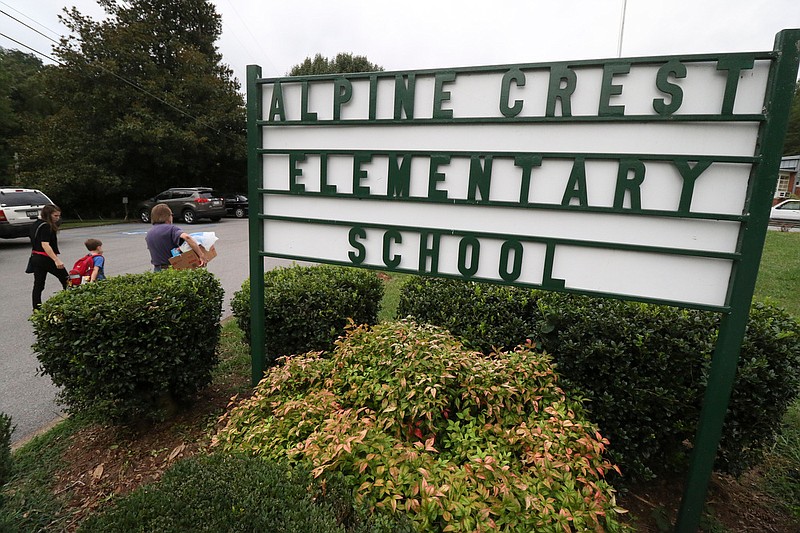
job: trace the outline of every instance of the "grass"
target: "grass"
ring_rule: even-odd
[[[223,323],[219,346],[220,363],[215,368],[212,373],[212,380],[216,383],[223,381],[233,381],[239,383],[241,375],[249,375],[251,364],[249,346],[245,341],[244,334],[237,325],[235,320],[231,318]],[[242,393],[249,389],[249,381],[246,385],[242,385],[240,390],[235,390],[236,393]]]
[[[396,312],[399,304],[400,294],[400,288],[405,280],[411,275],[403,274],[393,274],[388,277],[384,284],[384,294],[378,314],[378,318],[379,322],[383,322],[391,320],[395,318]]]
[[[84,424],[78,419],[69,418],[42,435],[36,437],[13,454],[13,463],[12,478],[0,494],[0,531],[6,532],[21,531],[43,531],[60,529],[59,525],[68,519],[68,515],[64,512],[62,500],[53,495],[56,474],[63,465],[62,456],[69,443],[71,435]]]
[[[784,417],[782,432],[772,447],[766,454],[762,466],[764,474],[762,481],[762,488],[778,500],[786,512],[795,518],[800,519],[800,401],[796,401],[790,408]]]
[[[769,231],[767,234],[754,296],[754,300],[767,302],[782,307],[795,318],[800,317],[800,233]]]

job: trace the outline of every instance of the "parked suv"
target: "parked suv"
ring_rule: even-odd
[[[31,227],[36,226],[36,221],[43,206],[53,203],[45,194],[38,190],[34,189],[0,186],[0,238],[6,238],[31,237]]]
[[[215,222],[220,220],[226,213],[225,203],[222,195],[210,188],[198,187],[191,188],[172,188],[162,192],[154,197],[139,203],[137,209],[139,219],[144,223],[149,223],[151,210],[157,203],[165,203],[170,207],[176,219],[182,218],[186,223],[191,224],[202,218],[208,218]]]

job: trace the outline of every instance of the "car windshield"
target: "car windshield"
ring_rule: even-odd
[[[212,198],[222,198],[221,194],[216,191],[204,191],[199,193],[200,197],[209,199]]]
[[[9,207],[31,205],[46,205],[51,203],[45,195],[38,191],[14,191],[12,192],[0,192],[0,205]]]

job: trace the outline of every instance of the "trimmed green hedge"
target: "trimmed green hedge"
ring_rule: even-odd
[[[142,418],[160,418],[178,402],[187,401],[198,391],[210,383],[212,370],[218,361],[216,350],[219,338],[223,293],[219,280],[205,269],[196,269],[120,276],[57,293],[31,316],[36,340],[33,347],[39,358],[42,373],[49,375],[55,385],[62,388],[59,399],[70,412],[81,413],[99,421],[133,421]]]
[[[265,341],[267,365],[272,364],[277,357],[310,351],[322,351],[331,349],[335,340],[344,333],[348,320],[352,319],[357,324],[375,324],[383,291],[383,284],[374,272],[351,268],[327,265],[308,267],[296,266],[289,268],[278,268],[264,274]],[[233,313],[250,343],[250,283],[248,278],[243,284],[241,290],[236,292],[231,302]]]
[[[719,314],[653,305],[548,292],[524,291],[469,282],[414,278],[402,288],[400,311],[424,322],[444,325],[471,345],[486,351],[489,345],[508,348],[531,338],[552,354],[564,384],[588,399],[591,416],[611,443],[611,456],[629,479],[646,479],[663,472],[685,471],[688,451],[685,442],[693,442],[719,323]],[[737,474],[758,462],[764,444],[769,443],[777,433],[783,415],[800,390],[800,326],[782,310],[757,303],[752,309],[716,465],[720,470]],[[519,329],[507,328],[488,343],[481,333],[508,322],[520,324]]]
[[[228,456],[214,454],[181,461],[167,472],[159,483],[142,487],[117,501],[109,510],[89,518],[78,530],[83,533],[129,533],[140,532],[179,533],[203,531],[214,532],[357,533],[401,533],[413,531],[406,521],[365,518],[354,510],[349,490],[340,479],[329,479],[324,485],[312,478],[307,469],[240,455]]]
[[[536,295],[526,289],[483,283],[467,283],[457,280],[413,276],[402,285],[397,312],[398,317],[412,316],[424,322],[443,327],[460,337],[467,346],[489,354],[494,348],[507,350],[512,349],[536,332]]]

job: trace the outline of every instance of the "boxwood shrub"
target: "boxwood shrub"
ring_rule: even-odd
[[[467,346],[488,353],[494,349],[512,349],[534,333],[536,325],[536,299],[531,291],[514,287],[481,283],[468,283],[458,280],[423,278],[415,276],[408,279],[402,286],[397,312],[398,317],[414,316],[420,320],[443,327],[460,336]]]
[[[523,315],[510,320],[515,304],[505,304],[497,312],[501,322],[522,324],[516,333],[510,328],[491,342],[507,348],[531,338],[552,355],[564,384],[589,400],[588,407],[592,418],[610,441],[611,456],[629,479],[647,479],[662,472],[685,471],[688,451],[685,442],[693,442],[720,319],[719,314],[653,305],[556,293],[492,288],[514,299],[524,294],[517,307]],[[773,440],[787,407],[800,391],[800,328],[794,320],[778,308],[754,303],[740,357],[739,367],[717,458],[717,469],[737,475],[758,461],[764,444]],[[420,321],[444,325],[471,345],[487,350],[481,332],[496,319],[469,311],[486,306],[486,285],[469,282],[418,278],[403,286],[400,309]]]
[[[264,273],[265,351],[268,366],[279,356],[306,352],[330,350],[335,340],[344,333],[345,327],[351,319],[357,324],[376,324],[380,301],[383,295],[383,284],[374,272],[351,268],[327,265],[309,267],[297,266],[289,268],[278,268]],[[230,301],[233,313],[248,342],[250,341],[250,283],[248,278]]]
[[[324,485],[314,480],[303,465],[291,467],[281,462],[270,462],[257,457],[214,454],[181,461],[167,472],[158,483],[142,487],[115,502],[111,508],[88,519],[78,530],[82,533],[125,533],[142,532],[181,533],[198,531],[223,532],[353,533],[404,533],[413,531],[405,519],[375,521],[354,508],[349,489],[340,478],[329,479]]]
[[[82,413],[90,418],[105,421],[132,421],[141,418],[159,418],[177,402],[186,401],[211,381],[211,371],[218,361],[216,350],[219,338],[223,291],[218,279],[205,269],[196,269],[120,276],[61,292],[50,298],[31,318],[36,339],[33,347],[41,364],[41,372],[50,376],[54,384],[62,389],[58,399],[71,412]]]
[[[352,328],[330,354],[311,353],[284,358],[268,371],[253,395],[229,413],[226,426],[215,436],[215,446],[222,451],[311,464],[315,478],[341,474],[354,490],[356,501],[381,514],[392,516],[407,514],[418,531],[503,531],[508,532],[623,531],[612,488],[603,477],[613,468],[604,455],[607,442],[587,419],[579,399],[567,397],[558,384],[549,357],[533,350],[530,345],[486,356],[466,348],[446,330],[402,321]]]

